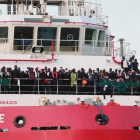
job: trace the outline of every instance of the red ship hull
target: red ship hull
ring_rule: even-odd
[[[106,125],[99,125],[95,119],[96,115],[101,114],[96,106],[90,106],[86,109],[78,106],[45,106],[43,107],[4,107],[0,108],[0,114],[3,114],[3,116],[1,115],[0,125],[0,129],[8,129],[8,132],[0,132],[0,140],[140,140],[140,130],[134,130],[133,127],[140,127],[140,107],[112,107],[102,106],[101,109],[103,113],[107,116],[109,120]],[[68,126],[71,128],[66,130],[42,130],[32,131],[31,128],[34,127],[52,127],[55,126]],[[25,117],[26,121],[24,126],[20,128],[14,127],[14,121],[15,117],[21,115]]]

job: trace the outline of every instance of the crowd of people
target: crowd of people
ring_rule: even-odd
[[[0,76],[2,77],[0,78],[11,78],[10,83],[9,85],[2,85],[1,90],[3,91],[1,92],[6,92],[19,93],[19,80],[16,79],[18,78],[20,79],[20,92],[23,94],[27,94],[31,93],[38,94],[38,92],[44,94],[56,94],[56,90],[60,94],[65,94],[74,93],[75,95],[76,89],[78,94],[82,93],[87,94],[93,94],[94,90],[94,81],[103,79],[106,80],[115,80],[118,82],[126,80],[136,81],[140,81],[140,72],[138,68],[138,63],[134,56],[132,56],[129,61],[126,61],[124,56],[122,59],[121,65],[122,69],[120,68],[113,70],[110,67],[109,71],[105,69],[101,70],[99,68],[95,69],[93,69],[89,68],[87,73],[84,68],[82,68],[76,71],[74,68],[71,70],[67,68],[62,68],[61,66],[58,70],[55,66],[52,70],[46,66],[40,70],[37,66],[35,69],[31,67],[27,67],[26,71],[21,69],[16,65],[15,64],[14,69],[8,68],[4,66],[2,67]],[[105,95],[108,91],[107,90],[108,85],[106,85],[101,89],[105,99]],[[112,97],[112,93],[110,92],[111,97]],[[38,90],[38,86],[39,84],[39,88]],[[58,85],[58,90],[57,88]]]

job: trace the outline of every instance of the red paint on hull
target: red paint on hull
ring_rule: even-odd
[[[116,107],[101,106],[102,113],[109,117],[109,121],[107,125],[101,125],[97,124],[95,120],[95,116],[100,113],[96,106],[91,106],[87,109],[83,108],[79,108],[79,106],[46,106],[42,107],[0,107],[0,114],[5,114],[4,119],[4,123],[0,123],[0,129],[8,128],[8,132],[4,132],[0,133],[0,140],[140,140],[140,130],[133,130],[133,126],[140,126],[140,107],[124,107],[120,106]],[[70,126],[70,130],[47,130],[31,131],[31,127],[43,127],[56,126]],[[23,115],[26,119],[26,124],[21,128],[16,128],[13,123],[14,118],[19,115]]]
[[[140,133],[137,129],[137,131],[129,130],[63,130],[53,131],[53,130],[49,132],[45,131],[41,131],[35,132],[37,131],[27,132],[17,132],[1,133],[0,135],[0,139],[3,140],[140,140]]]

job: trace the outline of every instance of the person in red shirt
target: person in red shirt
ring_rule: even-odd
[[[89,106],[89,104],[86,104],[84,101],[84,99],[81,99],[81,103],[77,104],[75,105],[77,105],[81,108],[85,107],[87,109]]]
[[[120,104],[116,103],[115,103],[113,98],[110,98],[110,102],[107,103],[107,106],[120,106]]]
[[[31,95],[33,93],[33,89],[34,83],[35,73],[33,72],[33,68],[30,69],[29,78],[29,84],[30,86],[29,87]]]

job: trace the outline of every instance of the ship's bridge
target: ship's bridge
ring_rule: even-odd
[[[34,16],[26,15],[20,16],[22,15],[14,15],[10,16],[8,15],[6,16],[1,16],[0,27],[0,36],[1,50],[5,52],[6,53],[15,53],[15,52],[19,53],[24,51],[24,53],[28,53],[33,45],[39,45],[43,46],[45,51],[49,51],[51,47],[51,40],[55,41],[54,42],[54,49],[56,53],[60,54],[66,52],[70,53],[71,52],[75,52],[76,54],[89,55],[105,55],[104,49],[106,46],[106,41],[111,41],[112,37],[107,27],[103,23],[102,19],[97,19],[84,17],[66,16],[50,16],[40,15]],[[110,51],[107,55],[111,55],[111,48],[111,43],[109,43],[108,51]]]
[[[112,41],[114,37],[110,32],[108,28],[108,17],[103,15],[102,16],[101,4],[93,3],[89,1],[79,0],[47,0],[49,1],[41,0],[30,1],[24,0],[0,0],[0,4],[6,4],[5,8],[0,7],[1,11],[0,25],[0,41],[1,49],[0,53],[11,54],[30,54],[32,46],[43,46],[45,54],[49,54],[52,44],[54,48],[54,53],[60,55],[58,54],[63,54],[67,55],[68,54],[98,56],[112,56]],[[50,13],[47,6],[57,6],[57,10],[58,10],[57,14]],[[120,46],[120,42],[116,42],[118,49]],[[124,44],[124,48],[129,47],[129,44]],[[122,51],[117,49],[116,52],[122,53]],[[127,54],[131,55],[129,49]],[[52,43],[53,39],[53,44]]]

